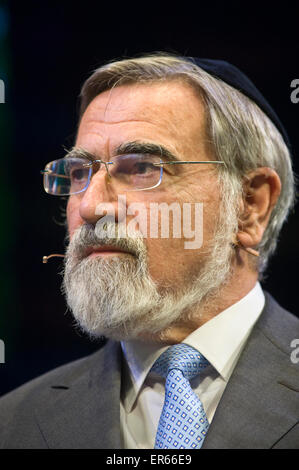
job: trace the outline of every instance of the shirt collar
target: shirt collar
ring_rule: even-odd
[[[127,412],[130,412],[149,371],[156,360],[169,346],[168,344],[163,345],[160,343],[146,343],[142,341],[133,340],[121,342],[121,344],[125,359],[125,373],[122,379],[122,397],[124,406]]]
[[[234,368],[249,335],[253,327],[264,307],[265,299],[263,292],[258,282],[253,289],[242,299],[208,321],[184,339],[184,343],[188,344],[201,352],[222,377],[227,382]],[[127,412],[130,412],[149,371],[156,360],[169,346],[168,344],[146,343],[139,340],[121,341],[122,350],[124,354],[126,371],[125,371],[122,390],[122,397],[124,406]]]
[[[211,319],[189,335],[183,342],[199,350],[220,374],[225,381],[227,382],[241,353],[244,345],[264,307],[265,301],[265,296],[259,283],[257,283],[253,289],[244,297],[239,301]]]

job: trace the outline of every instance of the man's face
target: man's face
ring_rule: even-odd
[[[184,231],[184,216],[181,217],[181,237],[175,238],[170,227],[169,238],[150,236],[150,229],[143,241],[128,241],[128,245],[120,245],[118,241],[111,240],[112,248],[129,247],[126,253],[119,251],[97,251],[97,245],[101,247],[101,240],[94,239],[94,232],[101,218],[98,208],[102,204],[112,204],[115,211],[115,226],[123,224],[123,218],[118,211],[118,180],[109,178],[104,167],[95,172],[85,192],[70,196],[67,208],[67,217],[70,241],[66,259],[64,286],[68,303],[80,325],[93,336],[104,335],[117,339],[144,337],[150,333],[159,334],[174,325],[179,325],[187,319],[186,313],[196,312],[195,306],[221,285],[227,275],[230,263],[229,238],[228,229],[219,231],[220,196],[216,164],[177,164],[164,167],[162,183],[154,189],[122,193],[125,198],[127,209],[137,202],[145,208],[149,228],[151,203],[178,203],[183,210],[183,203],[189,205],[192,223],[190,229],[202,230],[202,244],[194,249],[187,249],[185,243],[191,236]],[[98,159],[106,161],[114,160],[118,147],[134,143],[155,145],[169,152],[179,161],[206,161],[215,159],[210,150],[205,129],[204,107],[200,99],[189,85],[176,81],[161,83],[120,86],[100,94],[90,103],[81,120],[75,146],[88,152]],[[203,223],[199,227],[195,223],[194,203],[203,204]],[[131,214],[126,217],[126,225],[136,216]],[[89,245],[89,251],[85,251],[84,245]],[[224,227],[230,226],[225,218]]]
[[[115,155],[116,148],[129,142],[137,142],[156,144],[167,149],[181,161],[213,160],[207,141],[205,130],[204,109],[200,99],[188,85],[178,82],[169,82],[161,84],[121,86],[101,94],[92,101],[84,114],[79,127],[76,146],[88,151],[100,159],[108,161]],[[150,203],[203,203],[203,244],[201,249],[184,249],[185,238],[145,238],[149,275],[159,285],[184,285],[198,270],[204,258],[205,247],[213,237],[219,205],[219,196],[215,165],[193,165],[165,165],[162,184],[153,190],[125,192],[127,207],[134,202],[142,203],[149,211]],[[113,203],[117,215],[117,184],[113,181],[107,183],[106,171],[104,167],[94,175],[86,192],[70,197],[67,209],[67,216],[70,238],[76,229],[83,224],[95,223],[99,218],[96,214],[96,207],[102,203]],[[118,253],[112,256],[130,256]],[[134,215],[126,217],[128,222]],[[109,254],[96,254],[102,257]]]

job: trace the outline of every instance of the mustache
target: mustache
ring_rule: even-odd
[[[66,256],[75,255],[78,259],[83,259],[86,255],[87,249],[91,247],[98,248],[108,246],[112,246],[128,252],[138,258],[144,258],[146,254],[146,248],[142,234],[139,230],[130,231],[129,235],[126,234],[126,227],[123,223],[117,224],[113,221],[105,220],[105,223],[98,223],[95,225],[89,224],[85,224],[79,227],[73,234],[72,239],[68,234],[67,239],[69,242],[66,253]]]

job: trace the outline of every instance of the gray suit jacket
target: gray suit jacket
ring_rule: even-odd
[[[100,350],[90,356],[61,367],[34,380],[11,392],[0,399],[0,448],[13,449],[53,448],[60,449],[117,449],[121,448],[120,437],[120,399],[122,355],[119,343],[109,341]],[[299,448],[299,364],[294,364],[290,357],[292,350],[290,344],[292,340],[299,337],[299,320],[282,308],[266,293],[266,306],[251,335],[229,381],[215,414],[203,446],[207,449],[268,448]]]

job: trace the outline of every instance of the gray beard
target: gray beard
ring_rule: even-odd
[[[198,269],[198,273],[183,284],[174,288],[157,286],[148,274],[146,245],[138,232],[133,237],[123,238],[111,238],[108,233],[114,229],[113,224],[107,226],[107,238],[98,238],[95,228],[89,225],[83,225],[74,233],[67,250],[66,254],[62,289],[75,320],[75,326],[93,338],[104,336],[117,340],[128,340],[150,335],[155,336],[161,340],[171,326],[199,318],[206,307],[229,277],[232,253],[231,241],[234,225],[226,218],[225,223],[218,224],[218,229],[213,240],[213,246],[205,248],[205,260]],[[92,258],[84,258],[83,251],[89,246],[111,245],[128,250],[131,254],[106,258],[99,256]]]

